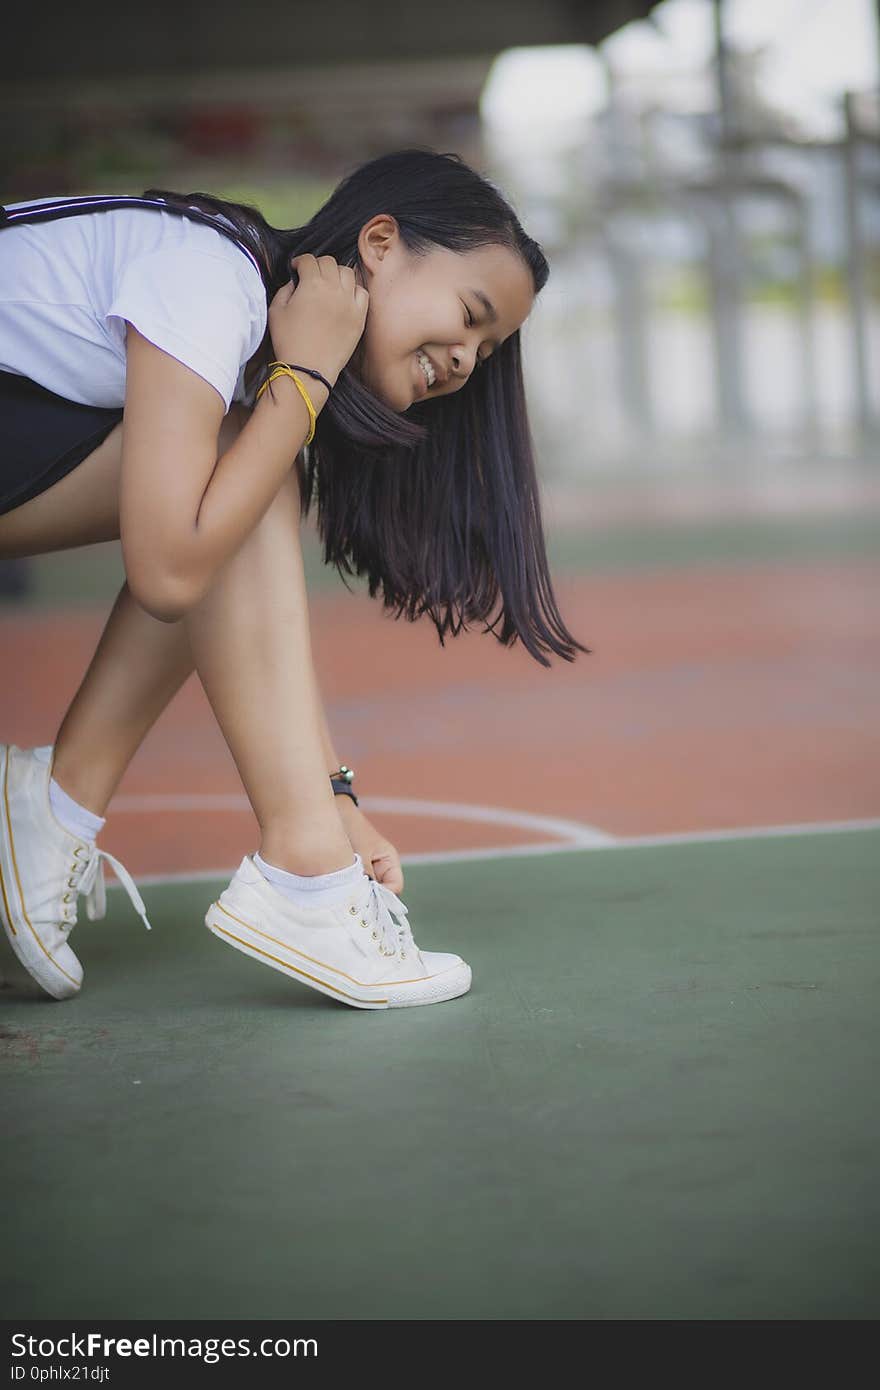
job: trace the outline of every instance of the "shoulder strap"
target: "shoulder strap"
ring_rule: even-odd
[[[211,215],[197,208],[178,206],[159,199],[147,199],[136,196],[106,196],[95,195],[58,200],[12,209],[0,205],[0,231],[9,226],[55,220],[61,218],[114,209],[139,207],[175,213],[210,226],[233,242],[246,254],[264,281],[263,273],[252,251],[235,231]]]

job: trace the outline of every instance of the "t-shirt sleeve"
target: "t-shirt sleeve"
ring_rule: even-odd
[[[126,263],[119,277],[107,316],[127,320],[146,338],[204,378],[222,397],[228,412],[240,370],[258,348],[265,331],[267,316],[265,294],[255,270],[241,257],[241,267],[222,256],[188,247],[174,247],[152,252]]]

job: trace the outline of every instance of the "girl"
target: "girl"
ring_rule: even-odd
[[[35,204],[8,205],[0,242],[0,557],[25,556],[119,538],[126,576],[88,670],[52,744],[28,750],[0,744],[0,913],[15,954],[46,992],[60,1000],[79,991],[83,971],[68,942],[80,893],[92,920],[105,912],[102,860],[109,860],[148,927],[144,904],[124,866],[95,844],[113,791],[146,733],[194,668],[199,675],[257,817],[262,839],[204,918],[212,933],[253,958],[351,1006],[373,1009],[445,1001],[469,990],[472,971],[458,956],[419,950],[407,922],[399,855],[363,815],[332,744],[312,664],[299,526],[315,499],[325,561],[362,576],[397,616],[430,615],[442,640],[478,619],[507,646],[519,639],[538,662],[583,651],[559,616],[547,566],[521,368],[519,331],[549,274],[545,257],[495,187],[453,155],[414,149],[387,154],[353,171],[305,227],[273,229],[255,207],[155,189],[110,210],[71,198],[53,220],[15,225]]]

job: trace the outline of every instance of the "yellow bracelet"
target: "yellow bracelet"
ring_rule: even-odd
[[[316,425],[316,412],[304,385],[300,377],[284,364],[276,364],[270,375],[256,393],[255,403],[272,381],[281,376],[288,376],[292,378],[303,399],[308,411],[310,420],[310,429],[303,446],[310,444],[314,438]]]
[[[313,405],[302,381],[290,368],[283,364],[279,364],[259,389],[256,396],[256,401],[272,381],[281,376],[290,376],[293,380],[303,399],[308,411],[310,420],[310,429],[303,446],[310,444],[314,438],[316,425],[316,413]]]

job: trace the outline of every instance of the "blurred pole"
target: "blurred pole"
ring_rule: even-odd
[[[816,374],[813,279],[813,266],[809,235],[808,207],[804,198],[798,195],[794,201],[795,248],[797,260],[796,290],[801,378],[804,405],[803,422],[805,445],[811,449],[816,446],[819,430],[817,403],[818,398]]]
[[[617,316],[618,373],[621,395],[628,422],[634,426],[640,444],[646,444],[653,438],[654,427],[647,358],[646,303],[643,272],[640,259],[616,232],[612,215],[611,225],[606,230],[606,252],[614,284]]]
[[[619,212],[625,213],[632,191],[640,186],[643,172],[633,154],[620,102],[615,70],[606,53],[601,53],[607,84],[606,150],[609,166],[614,172],[611,194],[612,203],[603,220],[604,245],[615,292],[617,368],[620,395],[627,423],[633,427],[640,447],[653,440],[654,424],[649,377],[647,319],[647,308],[641,259],[628,242],[625,221],[621,227]]]
[[[730,81],[729,58],[723,23],[723,0],[713,0],[716,76],[720,127],[719,154],[719,215],[711,220],[709,248],[709,271],[719,413],[723,437],[742,437],[750,431],[742,390],[742,339],[740,318],[742,298],[742,248],[736,214],[735,174],[736,162],[731,146],[739,125]]]
[[[857,426],[860,444],[864,446],[872,429],[868,368],[868,301],[863,242],[860,228],[858,170],[858,130],[855,116],[853,92],[846,92],[843,98],[845,122],[843,153],[845,221],[847,245],[847,274],[851,339],[851,359],[855,396]]]
[[[713,0],[713,30],[715,46],[715,68],[718,105],[721,127],[722,143],[726,145],[736,129],[735,108],[731,86],[729,62],[729,53],[724,26],[723,6],[725,0]]]

